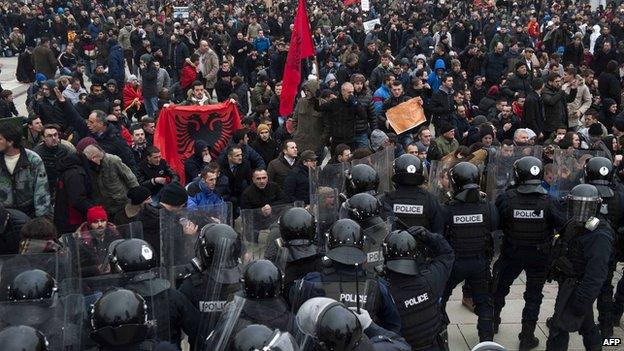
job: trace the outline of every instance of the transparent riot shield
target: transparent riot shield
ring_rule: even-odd
[[[449,176],[449,172],[453,165],[452,163],[440,161],[432,161],[429,170],[427,186],[428,191],[439,199],[442,204],[451,199],[452,189]]]
[[[197,239],[203,227],[208,224],[217,223],[232,225],[232,204],[228,202],[217,205],[202,207],[192,210],[183,209],[178,211],[173,212],[162,209],[160,212],[160,258],[161,266],[167,269],[170,281],[176,285],[186,273],[185,265],[186,267],[196,255],[196,247]]]
[[[172,320],[170,314],[170,293],[172,286],[167,278],[165,269],[155,268],[151,270],[123,273],[108,274],[82,278],[83,297],[85,306],[88,312],[89,323],[83,330],[86,337],[84,341],[87,347],[96,347],[96,342],[90,336],[93,331],[92,320],[98,317],[94,315],[93,306],[102,295],[111,289],[120,288],[131,290],[143,297],[147,307],[147,315],[146,324],[149,328],[148,337],[163,341],[169,341],[175,344],[179,344],[181,337],[180,331],[172,332],[171,327]]]
[[[364,269],[368,272],[374,275],[377,273],[375,268],[383,263],[382,245],[385,238],[389,233],[392,225],[386,222],[382,222],[378,224],[368,228],[363,231],[364,239],[364,251],[366,255],[366,263],[364,263]]]
[[[348,163],[338,163],[336,164],[328,164],[323,168],[318,167],[310,171],[310,209],[317,222],[317,242],[320,247],[324,247],[324,242],[325,234],[334,222],[339,219],[339,208],[340,202],[338,196],[344,191],[345,179],[345,173]]]
[[[394,160],[394,147],[388,147],[362,159],[350,161],[352,166],[359,164],[368,164],[377,171],[380,181],[377,193],[382,194],[391,190],[392,188],[392,168]]]
[[[554,155],[552,168],[546,166],[544,178],[549,187],[549,195],[559,198],[564,196],[576,185],[580,184],[583,176],[583,171],[585,163],[593,157],[606,157],[606,152],[599,150],[578,150],[570,149],[566,150],[556,149]]]
[[[242,223],[242,231],[241,236],[243,244],[243,263],[247,263],[259,259],[271,259],[278,267],[283,268],[285,264],[284,250],[280,250],[279,241],[280,236],[279,231],[279,219],[284,212],[294,206],[292,204],[272,205],[270,210],[258,209],[245,209],[241,210],[240,215]]]
[[[205,351],[211,350],[218,351],[222,351],[231,349],[231,341],[240,327],[239,324],[242,313],[248,300],[241,296],[236,295],[233,300],[229,303],[221,315],[216,326],[206,339],[205,346],[201,349]]]
[[[111,243],[116,240],[127,238],[143,238],[142,222],[134,222],[121,226],[116,226],[109,222],[105,227],[97,228],[93,228],[87,224],[83,224],[75,233],[68,233],[61,236],[60,241],[68,251],[71,257],[72,269],[76,273],[75,277],[87,277],[110,273],[110,268],[108,257],[108,250]]]
[[[504,146],[500,148],[492,149],[488,157],[488,163],[486,167],[486,173],[485,177],[486,183],[485,190],[490,200],[494,200],[508,189],[516,187],[513,169],[514,162],[525,156],[533,156],[541,159],[543,150],[541,146]]]
[[[54,254],[38,254],[36,255],[17,255],[13,257],[3,256],[0,260],[3,283],[6,287],[4,299],[0,302],[0,329],[10,326],[21,325],[30,326],[42,332],[48,340],[50,350],[81,350],[81,332],[85,318],[82,296],[67,289],[63,289],[64,278],[69,272],[63,268],[70,266],[66,261],[66,256]],[[39,277],[47,276],[48,282],[41,288],[40,278],[33,278],[33,273]],[[40,289],[36,289],[28,284],[35,279],[39,282]],[[28,295],[33,293],[37,295]]]

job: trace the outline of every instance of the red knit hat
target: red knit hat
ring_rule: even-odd
[[[98,220],[104,220],[108,221],[107,213],[106,213],[105,209],[101,206],[94,206],[90,208],[89,208],[87,212],[87,219],[88,223],[92,223],[97,221]]]

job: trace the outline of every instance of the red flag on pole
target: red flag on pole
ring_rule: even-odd
[[[299,0],[298,6],[294,22],[294,28],[291,37],[290,45],[284,70],[283,77],[282,92],[280,98],[280,116],[286,116],[291,114],[293,110],[295,97],[298,91],[299,85],[301,78],[301,60],[309,57],[314,56],[315,52],[311,34],[310,27],[305,4],[305,0]]]

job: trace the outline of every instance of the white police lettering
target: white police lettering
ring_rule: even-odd
[[[466,224],[479,223],[483,223],[483,215],[481,214],[471,214],[467,215],[457,215],[453,216],[453,223],[456,224]]]
[[[367,253],[367,262],[369,263],[381,261],[382,257],[382,255],[381,251],[375,251]]]
[[[421,205],[399,204],[394,204],[393,208],[393,212],[396,214],[416,214],[420,215],[423,214],[423,206]]]
[[[340,295],[340,302],[342,302],[357,303],[356,294],[342,293]],[[365,304],[366,302],[366,295],[359,295],[359,303],[361,304]]]
[[[516,209],[513,213],[513,218],[520,219],[542,219],[544,218],[544,214],[543,210],[525,210]]]
[[[411,297],[413,298],[404,301],[405,307],[408,308],[411,306],[414,306],[419,304],[423,302],[428,300],[428,294],[426,293],[423,294],[416,297]]]
[[[227,302],[228,301],[199,301],[199,308],[200,312],[207,313],[221,312],[224,308]]]

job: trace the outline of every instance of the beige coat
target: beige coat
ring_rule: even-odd
[[[573,101],[567,103],[568,115],[568,126],[571,128],[577,127],[582,125],[580,119],[584,114],[590,107],[592,102],[592,95],[589,89],[585,83],[583,78],[578,75],[577,74],[576,79],[580,83],[577,89],[576,95]],[[570,93],[571,89],[570,85],[566,83],[562,85],[562,89],[566,94]],[[576,111],[580,112],[579,116],[576,115]]]
[[[201,60],[200,67],[202,67],[202,75],[206,81],[206,88],[213,89],[216,83],[217,79],[217,73],[219,69],[219,60],[217,54],[210,47],[207,52],[202,55],[198,49],[195,53],[199,55]]]

